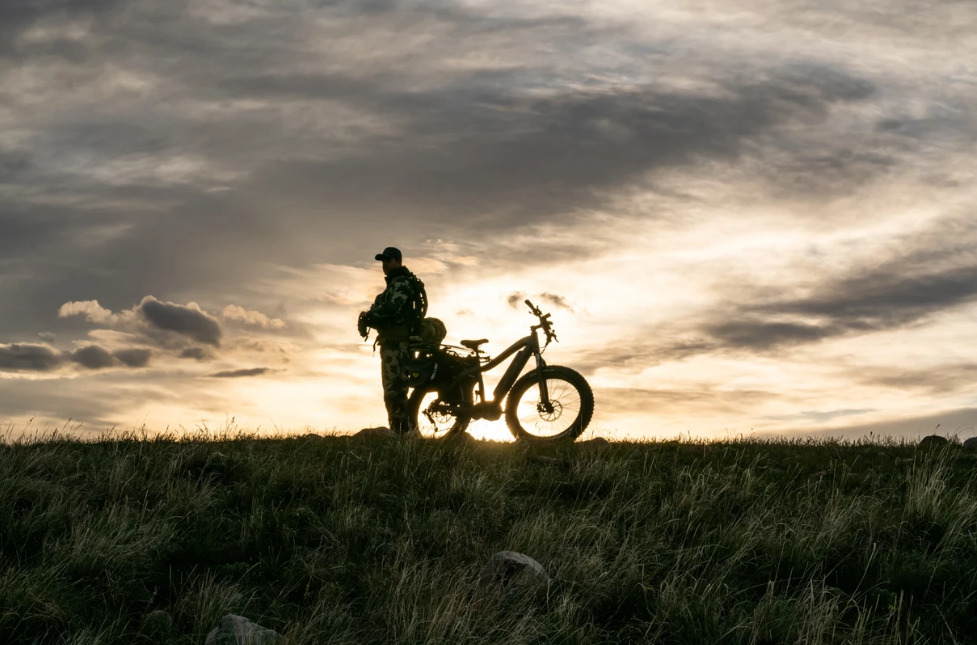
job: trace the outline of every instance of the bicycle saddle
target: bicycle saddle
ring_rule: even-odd
[[[489,342],[488,339],[481,339],[477,340],[461,340],[460,344],[465,347],[478,352],[478,347],[483,344]]]

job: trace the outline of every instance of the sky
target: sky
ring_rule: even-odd
[[[527,296],[552,314],[560,342],[547,349],[546,360],[578,369],[594,387],[597,408],[589,433],[612,438],[872,436],[977,435],[977,5],[970,0],[917,2],[619,0],[539,2],[374,0],[5,0],[0,6],[0,428],[9,436],[58,427],[93,436],[112,428],[197,432],[236,428],[260,432],[344,432],[385,424],[377,354],[356,335],[356,317],[385,285],[375,254],[388,245],[403,249],[405,265],[426,281],[432,313],[446,322],[449,342],[485,336],[494,355],[528,332]],[[472,429],[491,439],[508,436],[502,421]]]

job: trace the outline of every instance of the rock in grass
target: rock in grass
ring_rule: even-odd
[[[596,447],[601,447],[610,445],[610,441],[603,437],[594,437],[589,439],[577,442],[577,444],[581,446]]]
[[[211,631],[206,638],[205,645],[272,645],[278,642],[279,634],[273,630],[262,627],[241,616],[229,614],[223,617],[218,626]]]
[[[479,441],[466,432],[457,432],[449,436],[445,437],[445,440],[455,445],[471,445],[479,443]]]
[[[365,428],[356,433],[352,436],[366,438],[380,437],[387,438],[393,438],[399,436],[387,427],[377,427],[373,428]]]
[[[529,556],[515,551],[502,551],[494,554],[482,569],[479,579],[479,586],[484,589],[498,586],[503,588],[512,586],[521,587],[527,587],[537,585],[546,585],[550,579],[542,565]]]
[[[163,610],[155,610],[144,616],[140,629],[140,634],[147,638],[151,642],[166,642],[173,634],[173,620],[170,614]]]
[[[965,440],[962,445],[963,448],[969,450],[977,450],[977,437],[972,437]]]
[[[949,442],[947,438],[937,435],[929,435],[920,440],[919,447],[924,448],[928,448],[941,447],[947,445]]]

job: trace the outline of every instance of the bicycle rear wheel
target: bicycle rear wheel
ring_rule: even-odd
[[[441,400],[437,390],[429,389],[415,389],[412,393],[409,400],[410,417],[418,434],[425,438],[441,439],[465,431],[471,420],[470,416],[459,414],[456,406]]]
[[[573,369],[561,366],[547,366],[539,370],[533,370],[518,380],[510,391],[505,411],[505,420],[510,431],[516,438],[537,441],[548,441],[577,438],[586,428],[592,417],[594,409],[594,399],[592,390],[584,377]],[[549,407],[542,400],[540,387],[541,377],[545,380],[548,393]]]

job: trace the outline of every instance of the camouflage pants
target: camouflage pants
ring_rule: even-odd
[[[411,353],[407,341],[388,341],[380,346],[381,370],[384,400],[388,415],[390,430],[400,434],[406,434],[410,429],[411,423],[409,417],[408,399],[407,365],[411,358]]]

